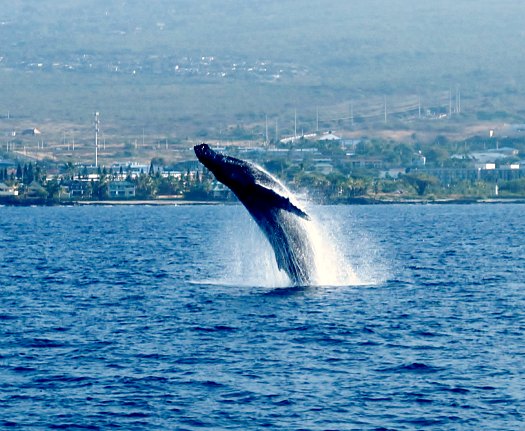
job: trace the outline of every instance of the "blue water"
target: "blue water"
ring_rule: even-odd
[[[340,254],[338,262],[352,267],[358,281],[352,285],[289,288],[267,268],[272,257],[242,206],[0,208],[0,427],[17,430],[77,429],[170,430],[525,430],[525,206],[510,205],[390,206],[319,207],[314,210]]]

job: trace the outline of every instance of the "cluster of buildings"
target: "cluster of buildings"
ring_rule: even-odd
[[[473,152],[466,156],[452,156],[452,158],[466,160],[470,162],[467,167],[457,168],[425,168],[424,172],[437,178],[444,184],[449,184],[460,181],[483,181],[492,183],[496,183],[500,181],[509,181],[519,179],[525,177],[525,162],[515,162],[505,163],[504,160],[516,160],[520,152],[514,148],[504,147],[478,152]]]
[[[137,195],[137,178],[144,174],[153,174],[164,178],[169,177],[179,180],[184,177],[194,179],[198,168],[198,161],[181,163],[180,170],[170,170],[165,167],[136,163],[113,163],[109,169],[95,166],[73,166],[71,171],[59,173],[57,169],[53,169],[47,173],[44,184],[55,180],[58,188],[56,192],[60,200],[69,200],[90,199],[96,197],[98,189],[103,176],[108,198],[113,199],[134,199]],[[48,196],[48,191],[43,185],[36,181],[26,184],[21,180],[14,182],[9,179],[16,178],[17,167],[15,162],[0,160],[0,168],[7,173],[8,180],[0,181],[0,198],[40,198]]]
[[[452,161],[461,159],[463,167],[428,167],[426,157],[421,151],[412,153],[410,165],[391,168],[381,157],[370,157],[356,154],[356,147],[363,140],[357,139],[345,139],[331,132],[283,138],[279,143],[291,145],[289,148],[271,148],[257,147],[241,148],[237,150],[240,157],[245,157],[256,160],[263,157],[272,160],[285,159],[293,163],[300,163],[306,160],[310,161],[313,168],[316,172],[327,175],[335,170],[335,165],[343,163],[350,170],[362,169],[377,172],[380,178],[395,178],[409,171],[418,171],[438,178],[443,185],[465,180],[493,182],[514,180],[525,177],[525,161],[517,163],[519,152],[516,148],[505,147],[471,152],[465,155],[455,155],[451,156]],[[342,150],[335,157],[322,154],[319,149],[322,145],[327,143],[334,144]],[[301,141],[303,145],[292,145]]]
[[[428,166],[426,156],[421,152],[413,152],[409,166],[394,167],[381,157],[370,157],[356,151],[362,139],[345,139],[332,132],[327,132],[286,138],[282,139],[279,146],[271,147],[266,145],[260,146],[222,147],[216,146],[216,150],[260,163],[286,161],[286,165],[299,165],[308,166],[308,170],[327,175],[337,170],[344,171],[364,170],[377,177],[394,179],[408,172],[420,172],[435,177],[445,186],[461,181],[483,181],[491,183],[525,178],[525,162],[519,162],[519,150],[508,147],[496,148],[452,156],[449,163],[445,163],[443,167]],[[59,185],[58,193],[61,199],[87,199],[96,196],[101,175],[105,176],[107,196],[112,199],[134,199],[137,194],[136,179],[143,174],[154,174],[158,176],[178,179],[195,176],[202,168],[196,160],[192,160],[193,152],[188,148],[187,161],[179,164],[172,168],[150,164],[130,163],[115,163],[102,173],[99,166],[74,166],[73,173],[49,172],[48,181],[56,179]],[[41,196],[47,192],[41,185],[35,182],[18,187],[0,176],[0,197],[11,196]],[[212,187],[212,195],[219,197],[228,192],[221,184],[214,183]],[[0,160],[0,168],[6,172],[16,170],[15,163]],[[38,129],[28,130],[27,133],[39,133]]]
[[[93,197],[94,192],[92,182],[78,179],[76,180],[64,180],[60,182],[58,193],[59,199],[64,200],[88,199]],[[30,198],[44,198],[48,196],[48,191],[40,184],[35,181],[24,187],[22,193],[18,185],[9,185],[4,182],[0,182],[0,198],[19,197]],[[108,182],[108,197],[112,199],[133,199],[136,195],[136,187],[134,183],[128,181],[117,180]]]
[[[241,58],[218,57],[213,55],[197,56],[178,56],[170,54],[140,56],[136,54],[122,53],[109,57],[104,54],[84,53],[74,53],[58,59],[8,58],[3,61],[3,66],[14,69],[34,71],[40,70],[49,71],[66,71],[70,73],[105,73],[123,75],[152,74],[159,75],[171,75],[183,77],[226,78],[239,77],[270,81],[277,80],[283,75],[304,73],[306,69],[302,66],[275,63],[268,60],[261,60],[251,61]]]

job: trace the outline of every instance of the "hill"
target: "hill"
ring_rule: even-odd
[[[141,136],[181,139],[190,136],[221,138],[229,127],[263,125],[266,120],[281,134],[293,132],[294,116],[301,131],[314,130],[320,120],[322,128],[382,127],[384,109],[401,120],[419,115],[438,115],[461,106],[462,120],[471,124],[479,120],[522,121],[525,116],[523,101],[525,60],[520,54],[525,34],[522,27],[523,3],[515,0],[490,1],[444,0],[439,2],[408,0],[366,0],[319,2],[312,0],[271,0],[256,3],[239,0],[203,0],[196,2],[187,0],[139,2],[118,0],[67,1],[45,0],[37,2],[15,2],[0,12],[0,37],[3,42],[0,54],[0,114],[31,124],[55,124],[51,139],[60,140],[64,133],[76,133],[80,140],[90,127],[94,110],[103,113],[106,134],[129,140]],[[389,128],[412,128],[392,122]]]

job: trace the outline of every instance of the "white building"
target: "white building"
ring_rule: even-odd
[[[16,189],[12,186],[8,186],[4,183],[0,183],[0,196],[18,196],[18,190]]]
[[[109,183],[109,196],[112,198],[130,198],[135,197],[136,190],[135,185],[129,182],[125,181],[114,181]]]

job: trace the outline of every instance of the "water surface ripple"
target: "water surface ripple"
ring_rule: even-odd
[[[315,209],[321,218],[335,226],[340,248],[365,285],[277,289],[242,282],[259,270],[260,261],[244,257],[259,239],[242,207],[110,207],[0,208],[0,427],[24,430],[70,429],[181,430],[482,430],[519,430],[525,422],[525,228],[524,207],[518,205],[325,207]]]

